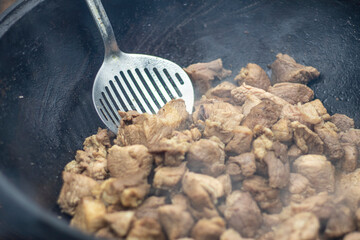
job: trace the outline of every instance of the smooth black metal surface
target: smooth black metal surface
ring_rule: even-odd
[[[84,1],[37,0],[33,1],[19,1],[15,7],[0,17],[0,210],[0,216],[7,219],[0,219],[0,239],[27,239],[39,239],[51,236],[59,236],[68,239],[79,239],[80,235],[66,226],[66,222],[55,217],[62,216],[56,204],[61,184],[61,172],[66,163],[72,159],[76,150],[80,148],[85,137],[96,132],[97,127],[102,125],[92,105],[91,92],[93,81],[103,59],[104,51],[100,36]],[[316,67],[321,73],[321,77],[310,85],[315,92],[315,96],[323,101],[330,113],[343,113],[355,119],[356,126],[360,127],[360,13],[360,1],[332,1],[324,0],[292,1],[250,0],[240,1],[220,0],[216,1],[192,0],[187,1],[177,0],[134,1],[102,0],[111,21],[120,47],[127,52],[148,54],[163,57],[184,66],[197,62],[222,58],[226,68],[233,70],[233,76],[248,62],[256,63],[265,69],[274,60],[277,53],[287,53],[300,63]],[[9,186],[8,181],[21,193],[14,195],[14,187]]]

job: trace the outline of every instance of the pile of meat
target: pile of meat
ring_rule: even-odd
[[[170,101],[155,115],[138,113],[134,111],[121,112],[121,125],[116,136],[100,128],[97,134],[87,138],[84,143],[84,149],[77,151],[75,159],[67,164],[63,173],[63,184],[58,202],[63,211],[72,216],[70,225],[97,236],[110,239],[145,240],[179,239],[208,240],[239,240],[243,239],[276,240],[360,239],[360,176],[358,165],[360,146],[360,129],[354,129],[354,121],[345,115],[337,114],[330,116],[321,101],[313,99],[315,93],[305,84],[321,74],[314,68],[302,65],[286,54],[278,54],[276,59],[271,65],[271,81],[262,68],[252,62],[243,68],[233,81],[228,81],[231,71],[224,69],[220,59],[207,63],[194,64],[185,69],[201,97],[197,100],[192,115],[186,113],[184,101],[178,99]],[[221,79],[220,84],[212,86]]]

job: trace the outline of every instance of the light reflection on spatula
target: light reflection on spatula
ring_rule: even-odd
[[[172,99],[180,98],[185,101],[187,111],[191,114],[194,102],[194,93],[193,86],[190,79],[181,67],[170,61],[158,57],[139,54],[130,54],[122,52],[118,47],[112,27],[100,0],[86,0],[103,39],[105,47],[105,54],[104,61],[96,76],[92,92],[93,101],[97,112],[99,116],[104,123],[112,132],[116,133],[120,120],[118,110],[124,111],[133,110],[140,112],[155,113],[164,105]]]

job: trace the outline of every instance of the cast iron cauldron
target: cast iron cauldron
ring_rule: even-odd
[[[78,0],[21,0],[0,16],[0,239],[89,239],[84,234],[67,227],[67,217],[61,214],[56,201],[62,182],[61,172],[66,163],[72,159],[76,150],[80,148],[85,137],[96,132],[97,126],[103,126],[97,116],[91,100],[91,90],[94,77],[103,60],[103,43],[84,1]],[[207,61],[222,57],[225,67],[233,70],[234,75],[248,62],[258,63],[264,68],[273,61],[278,52],[286,53],[294,57],[298,62],[316,67],[321,71],[321,77],[310,85],[331,113],[343,113],[355,119],[356,126],[360,128],[360,1],[301,0],[297,1],[245,0],[241,1],[219,0],[156,0],[152,1],[138,0],[103,0],[121,49],[133,53],[143,53],[164,57],[183,66],[200,61]]]

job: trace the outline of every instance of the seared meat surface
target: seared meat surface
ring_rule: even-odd
[[[286,82],[299,83],[305,84],[314,79],[318,78],[320,74],[318,70],[312,67],[302,65],[296,62],[293,58],[286,54],[279,53],[276,57],[277,58],[271,65],[272,74],[271,77],[273,82],[276,83]]]
[[[253,63],[249,63],[246,67],[241,69],[239,74],[234,79],[240,86],[242,83],[246,83],[248,85],[267,90],[271,84],[269,78],[264,70],[258,65]]]
[[[274,240],[286,240],[290,239],[305,240],[318,240],[318,233],[320,226],[319,220],[317,218],[314,214],[306,212],[303,213],[300,213],[280,224],[278,228],[274,232],[274,236],[275,234]]]
[[[304,103],[306,103],[312,100],[314,96],[314,93],[310,88],[303,84],[293,83],[283,82],[285,83],[278,83],[268,88],[268,92],[269,92],[285,100],[291,104]]]
[[[345,132],[351,128],[354,128],[354,120],[343,114],[339,114],[337,113],[332,116],[331,117],[330,121],[335,124],[338,129],[343,132]]]
[[[74,215],[77,206],[83,197],[92,196],[92,189],[96,188],[99,184],[94,180],[86,176],[78,174],[71,173],[64,171],[63,174],[63,179],[64,183],[62,188],[58,199],[58,203],[62,209],[62,211],[71,215]]]
[[[228,222],[229,226],[233,228],[239,232],[242,236],[249,237],[254,237],[258,228],[261,226],[262,220],[261,212],[258,206],[249,193],[240,191],[235,191],[230,195],[229,195],[226,201],[225,217]]]
[[[193,228],[191,232],[191,237],[195,240],[217,240],[226,229],[226,226],[225,222],[222,218],[218,217],[212,217],[214,218],[207,219],[205,218],[198,221]]]
[[[179,238],[188,236],[189,233],[194,223],[194,221],[191,215],[188,211],[184,210],[181,205],[166,205],[158,208],[159,217],[159,221],[163,227],[167,236],[169,240],[174,240]]]
[[[293,166],[294,172],[301,174],[306,177],[309,181],[315,188],[318,191],[326,191],[333,192],[335,187],[335,169],[331,162],[327,160],[325,156],[321,155],[312,155],[304,155],[298,158],[294,161]]]
[[[231,71],[223,68],[222,60],[220,59],[216,59],[216,60],[206,63],[199,63],[193,64],[184,69],[191,79],[194,85],[195,90],[197,94],[196,95],[200,96],[206,93],[212,86],[212,82],[217,79],[222,80],[222,79],[231,75]]]
[[[77,151],[74,159],[66,165],[62,174],[63,184],[57,201],[63,212],[71,216],[70,225],[83,231],[105,239],[151,240],[305,240],[360,239],[360,168],[360,130],[354,128],[354,120],[342,114],[330,115],[320,100],[314,99],[314,92],[304,84],[318,77],[320,73],[315,68],[302,65],[286,54],[278,54],[276,59],[271,65],[273,86],[266,72],[259,66],[249,62],[232,81],[228,78],[232,72],[225,69],[220,58],[211,62],[190,65],[185,70],[193,81],[197,95],[193,114],[188,114],[183,99],[172,100],[162,107],[157,114],[139,113],[134,111],[120,112],[121,120],[117,136],[104,129],[98,129],[97,133],[85,139],[82,149]]]
[[[148,176],[151,170],[153,162],[153,156],[149,153],[147,148],[142,145],[135,145],[122,147],[115,145],[109,149],[108,163],[108,167],[110,170],[110,177],[126,177],[136,175],[141,175],[144,179]]]

